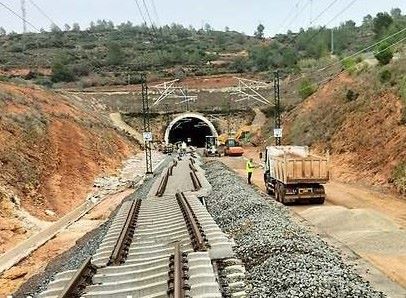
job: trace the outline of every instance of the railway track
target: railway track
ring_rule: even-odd
[[[241,262],[235,258],[233,251],[233,243],[219,228],[202,203],[199,197],[208,192],[203,172],[195,158],[185,159],[173,162],[161,175],[152,187],[147,197],[123,203],[98,249],[94,255],[86,260],[79,269],[58,273],[48,287],[39,297],[201,297],[245,297],[245,272]]]

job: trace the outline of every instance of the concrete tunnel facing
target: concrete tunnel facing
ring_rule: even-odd
[[[218,134],[213,124],[206,118],[202,115],[195,113],[185,113],[175,118],[169,125],[166,130],[165,135],[165,141],[167,144],[185,141],[190,145],[201,148],[205,146],[205,136],[214,136],[218,137]],[[190,142],[187,142],[189,138]]]

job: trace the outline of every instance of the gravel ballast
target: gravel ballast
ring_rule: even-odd
[[[259,193],[249,186],[241,179],[219,162],[208,162],[205,167],[207,177],[214,190],[206,200],[208,210],[222,229],[234,238],[237,245],[235,249],[238,257],[244,261],[247,271],[247,281],[251,286],[249,297],[386,297],[381,293],[375,290],[355,272],[354,268],[343,261],[339,250],[332,247],[306,227],[299,224],[292,218],[286,207],[272,200],[265,200]]]

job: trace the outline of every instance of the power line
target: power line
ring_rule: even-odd
[[[340,70],[339,72],[323,79],[311,85],[318,87],[322,84],[331,80],[339,75],[345,71],[345,70]],[[389,45],[383,49],[379,50],[380,51],[373,53],[376,55],[381,53],[399,44],[404,41],[406,41],[406,37],[404,37],[399,40]],[[346,69],[347,70],[350,70],[355,68],[359,65],[356,64]],[[307,86],[298,90],[298,92],[302,91],[307,88]],[[303,78],[303,76],[300,78],[298,78],[290,82],[291,83],[298,80]],[[343,59],[339,61],[339,62],[349,58],[350,57],[347,57]],[[406,30],[406,28],[405,27],[402,31]],[[290,93],[292,94],[296,93],[294,92]],[[381,43],[383,41],[382,39]]]
[[[287,28],[289,28],[292,23],[296,20],[298,16],[302,14],[307,7],[311,2],[313,0],[308,0],[304,6],[300,9],[298,11],[293,18],[286,27]]]
[[[372,44],[350,55],[343,58],[338,61],[313,71],[310,74],[318,72],[321,72],[334,66],[340,64],[344,61],[351,58],[356,56],[376,46],[401,33],[406,31],[406,27]],[[289,84],[297,81],[303,78],[303,75],[299,77],[288,82]]]
[[[33,0],[29,0],[29,1],[43,16],[50,21],[50,23],[58,27],[59,29],[59,26],[57,26],[56,22],[51,19],[44,11],[44,10],[37,5]]]
[[[39,32],[42,32],[30,22],[23,17],[21,16],[12,9],[0,1],[0,5],[2,6],[14,15],[27,24],[35,30]]]
[[[144,22],[144,24],[147,24],[145,17],[143,13],[140,5],[138,1],[139,0],[133,0],[136,4],[140,15]]]
[[[152,7],[158,24],[159,27],[160,25],[160,19],[156,8],[155,1],[153,0],[151,0]]]
[[[316,33],[311,36],[307,41],[306,39],[306,43],[308,43],[313,40],[316,36],[320,34],[323,30],[324,29],[341,15],[353,5],[357,0],[353,0],[337,14],[327,23],[323,26],[319,28]]]
[[[318,15],[313,19],[311,20],[310,24],[312,24],[317,20],[326,12],[337,2],[340,0],[335,0],[333,1]]]
[[[280,32],[284,27],[284,26],[288,19],[290,19],[291,15],[295,10],[296,7],[297,9],[299,5],[302,0],[299,0],[292,8],[289,12],[288,14],[282,22],[279,27],[279,30],[276,32]]]
[[[149,10],[146,4],[145,0],[142,0],[143,4],[144,7],[149,20],[152,28],[154,28],[154,24],[152,20],[151,16],[149,12]]]

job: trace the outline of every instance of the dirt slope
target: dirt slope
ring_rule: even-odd
[[[345,182],[355,182],[370,185],[386,185],[390,182],[393,169],[406,160],[406,126],[401,123],[402,111],[402,103],[394,87],[378,84],[376,69],[358,76],[345,74],[341,75],[324,86],[313,95],[300,104],[285,116],[284,126],[287,143],[309,145],[313,148],[320,151],[329,149],[332,156],[333,178]],[[353,92],[355,96],[348,96],[349,92]]]
[[[27,237],[36,229],[41,229],[41,223],[23,212],[26,210],[37,218],[45,220],[54,220],[66,213],[85,199],[95,177],[105,172],[111,172],[120,165],[122,159],[130,155],[135,149],[129,141],[113,129],[107,119],[97,114],[92,108],[84,103],[65,98],[57,94],[32,87],[24,87],[1,83],[0,88],[0,231],[0,253],[17,242]],[[56,214],[49,213],[44,210],[50,210]]]

